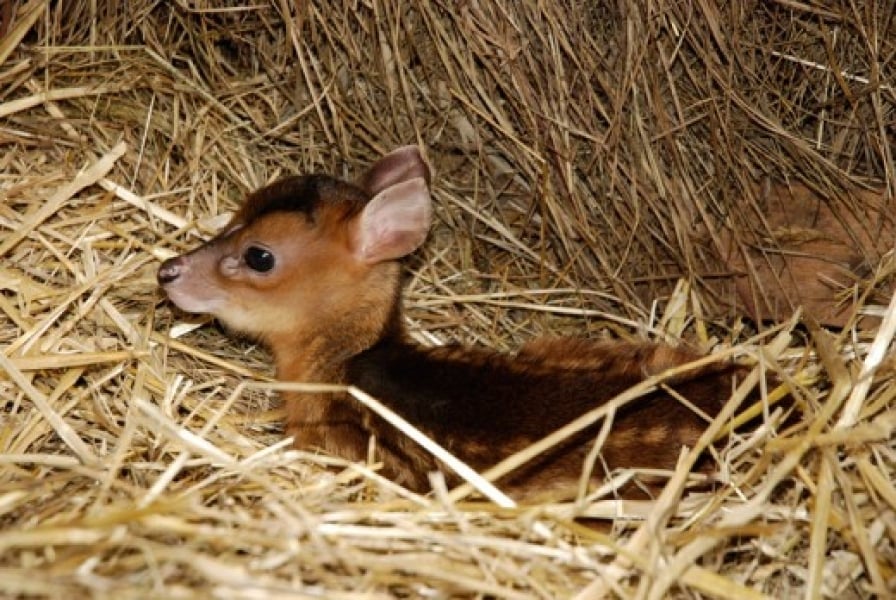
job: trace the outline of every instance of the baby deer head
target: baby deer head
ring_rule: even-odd
[[[323,175],[288,177],[252,193],[221,234],[194,251],[162,263],[157,279],[169,297],[182,311],[210,313],[230,328],[258,338],[274,346],[306,343],[325,335],[351,339],[351,346],[368,345],[381,335],[397,305],[400,278],[397,260],[418,248],[425,239],[431,220],[429,171],[416,146],[398,148],[375,163],[356,185]]]

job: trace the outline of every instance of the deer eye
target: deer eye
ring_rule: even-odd
[[[243,257],[248,267],[257,272],[262,273],[270,271],[275,266],[275,257],[271,252],[263,248],[256,246],[251,246],[245,250]]]

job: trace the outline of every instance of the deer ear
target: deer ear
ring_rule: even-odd
[[[373,197],[352,223],[352,249],[355,256],[364,263],[373,264],[402,257],[412,252],[422,244],[427,234],[431,221],[432,211],[429,191],[425,178],[416,177],[385,188]]]
[[[417,146],[403,146],[386,155],[372,165],[368,171],[358,182],[359,186],[374,197],[386,189],[399,183],[416,178],[422,178],[427,186],[430,181],[430,172]]]

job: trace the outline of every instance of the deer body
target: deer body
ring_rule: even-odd
[[[427,349],[408,340],[401,321],[399,260],[422,244],[430,224],[429,172],[416,147],[402,147],[378,161],[356,185],[316,175],[286,179],[254,192],[220,235],[187,255],[168,260],[160,267],[158,280],[172,301],[186,311],[211,313],[227,326],[258,338],[272,351],[279,380],[352,384],[372,394],[477,470],[483,470],[587,412],[650,375],[698,358],[694,353],[662,345],[558,338],[533,341],[515,354],[452,346]],[[385,475],[416,490],[426,489],[428,472],[440,467],[435,458],[374,414],[343,394],[287,393],[285,397],[287,428],[297,447],[316,448],[357,461],[367,458],[370,435],[375,435]],[[693,445],[707,422],[670,395],[656,391],[620,409],[594,471],[596,481],[617,467],[673,468],[682,445]],[[521,495],[575,483],[598,432],[595,425],[498,482]],[[709,416],[719,410],[730,375],[725,368],[711,368],[680,377],[670,385]]]

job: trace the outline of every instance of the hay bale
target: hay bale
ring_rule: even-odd
[[[0,12],[0,341],[0,395],[3,405],[0,445],[0,594],[10,596],[206,597],[694,597],[882,597],[896,590],[896,509],[892,342],[896,307],[874,304],[889,291],[890,261],[873,232],[888,230],[896,181],[893,155],[895,16],[887,3],[576,2],[405,3],[394,1],[230,4],[29,0],[4,4]],[[191,247],[216,229],[245,193],[284,173],[324,171],[351,177],[378,155],[402,143],[420,143],[434,168],[438,224],[426,248],[410,265],[409,316],[416,336],[433,342],[454,339],[507,347],[542,332],[689,340],[756,365],[749,382],[773,400],[772,374],[798,399],[801,424],[778,429],[772,416],[719,454],[720,483],[713,493],[688,491],[686,458],[657,500],[635,505],[603,495],[571,503],[500,509],[452,490],[422,498],[379,478],[374,468],[291,448],[284,442],[265,353],[173,312],[154,286],[157,260]],[[769,288],[784,247],[755,190],[767,179],[804,186],[816,193],[848,239],[862,240],[863,266],[839,293],[850,298],[844,330],[829,332],[788,317],[767,330],[744,323],[743,297],[794,300],[793,288]],[[883,190],[876,212],[865,212],[862,189]],[[613,525],[607,534],[581,525],[582,514]],[[866,313],[882,319],[876,331],[852,327]],[[745,250],[732,263],[728,247]]]

